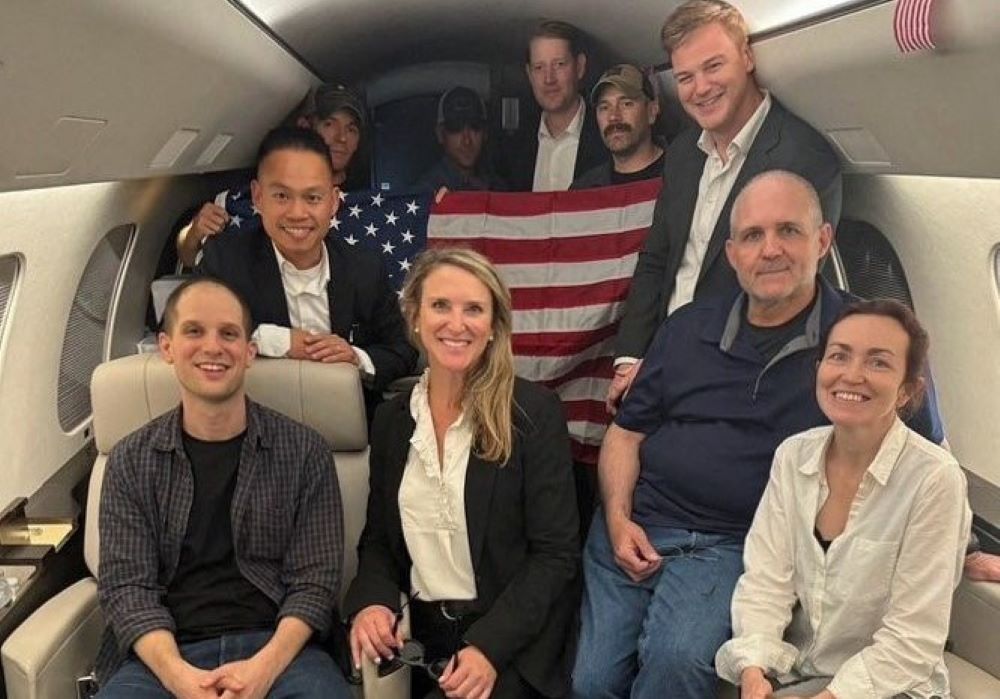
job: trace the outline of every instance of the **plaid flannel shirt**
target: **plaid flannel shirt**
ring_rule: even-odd
[[[339,489],[329,448],[317,432],[247,399],[247,433],[243,442],[231,512],[236,563],[242,575],[277,604],[279,617],[294,616],[308,623],[321,636],[329,629],[340,586],[344,544],[343,517]],[[105,681],[124,662],[137,638],[158,628],[175,632],[174,620],[164,604],[165,593],[176,572],[194,493],[193,474],[182,443],[181,408],[174,409],[121,440],[109,455],[100,505],[100,567],[98,581],[99,600],[108,623],[94,670],[99,681]]]

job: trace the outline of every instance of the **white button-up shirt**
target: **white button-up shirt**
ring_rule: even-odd
[[[674,289],[668,304],[668,315],[693,299],[702,264],[711,238],[722,209],[746,160],[747,155],[771,107],[771,96],[765,90],[763,101],[726,149],[726,161],[721,158],[710,135],[703,130],[697,145],[707,156],[699,183],[698,194],[689,235],[675,281]]]
[[[260,355],[269,357],[285,357],[291,349],[291,328],[328,335],[331,331],[328,285],[331,280],[328,254],[325,244],[321,246],[322,256],[320,262],[312,268],[301,270],[288,261],[272,243],[285,295],[291,328],[283,327],[275,324],[260,324],[255,331],[252,338],[257,344]],[[360,369],[367,375],[374,376],[375,372],[374,364],[366,351],[351,346],[359,360]],[[351,343],[352,338],[343,338]]]
[[[575,116],[565,131],[554,138],[548,129],[543,113],[538,130],[538,147],[534,172],[533,191],[561,191],[568,190],[573,180],[576,162],[585,114],[585,101],[578,97],[579,106]]]
[[[734,638],[722,646],[716,657],[717,672],[726,680],[738,684],[742,670],[755,665],[784,683],[812,677],[833,677],[828,689],[839,699],[874,699],[902,694],[919,699],[950,695],[942,651],[947,637],[953,590],[960,580],[971,523],[965,475],[951,454],[917,435],[897,418],[862,480],[851,506],[845,528],[824,553],[814,535],[816,518],[829,493],[825,472],[825,457],[833,427],[819,427],[791,437],[778,448],[768,484],[745,543],[745,572],[737,584],[732,603]]]
[[[477,593],[468,534],[465,504],[465,483],[473,436],[471,425],[464,411],[448,429],[444,437],[443,463],[439,460],[435,432],[428,399],[428,371],[426,370],[411,394],[410,409],[415,425],[398,495],[398,501],[404,538],[412,562],[411,575],[411,590],[421,601],[444,600],[475,600]]]

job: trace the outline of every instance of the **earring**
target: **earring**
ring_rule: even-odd
[[[492,342],[494,339],[494,337],[492,333],[488,338],[488,342]]]
[[[413,331],[415,335],[416,334],[419,334],[419,327],[415,327]]]

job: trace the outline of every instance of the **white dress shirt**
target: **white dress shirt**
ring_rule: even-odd
[[[473,435],[471,427],[464,411],[447,430],[444,440],[444,463],[439,462],[436,438],[428,398],[428,371],[426,370],[411,394],[410,409],[415,425],[398,495],[398,501],[404,538],[412,562],[411,575],[411,590],[421,601],[444,600],[475,600],[477,595],[468,534],[465,505],[465,482]]]
[[[668,304],[668,315],[693,299],[702,264],[711,238],[722,209],[745,162],[748,153],[771,107],[771,96],[764,90],[764,99],[727,148],[725,163],[721,158],[710,135],[703,130],[697,145],[707,156],[699,183],[698,194],[689,235],[675,281],[674,289]]]
[[[331,277],[327,247],[323,244],[321,261],[312,268],[300,270],[287,260],[272,243],[283,285],[291,328],[265,323],[258,326],[253,335],[261,356],[286,357],[291,349],[291,328],[328,335],[331,332],[328,286]],[[359,366],[364,374],[374,377],[375,367],[368,353],[352,345],[352,348],[359,360]],[[352,338],[343,338],[351,342]]]
[[[586,108],[584,99],[578,97],[579,106],[576,114],[565,131],[555,137],[551,135],[543,114],[540,120],[538,132],[538,147],[534,172],[533,191],[563,191],[568,190],[574,178],[574,173]]]
[[[948,630],[953,591],[960,579],[971,522],[965,475],[951,454],[916,434],[897,418],[862,480],[851,506],[845,528],[825,553],[814,536],[816,517],[829,494],[825,473],[825,457],[833,427],[819,427],[788,438],[777,450],[768,484],[747,538],[744,556],[745,572],[737,584],[732,603],[734,638],[722,646],[716,657],[717,674],[735,684],[746,667],[757,666],[783,683],[814,677],[833,677],[828,689],[839,699],[884,698],[901,694],[920,699],[950,696],[943,652]]]

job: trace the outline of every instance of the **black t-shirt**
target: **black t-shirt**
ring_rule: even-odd
[[[741,317],[741,331],[746,339],[760,354],[769,363],[781,350],[790,341],[804,333],[807,319],[813,308],[815,300],[792,319],[781,325],[770,327],[755,326],[747,320],[745,311]]]
[[[616,185],[629,183],[661,177],[663,175],[664,159],[664,153],[661,153],[659,157],[642,169],[638,171],[630,173],[621,173],[617,172],[612,168],[610,177],[612,185]]]
[[[226,633],[274,628],[278,610],[275,603],[241,574],[235,559],[231,518],[231,508],[245,433],[227,441],[206,443],[185,433],[183,437],[184,449],[191,463],[194,482],[194,496],[182,545],[177,571],[167,590],[165,603],[176,624],[176,637],[180,643],[216,637]]]

